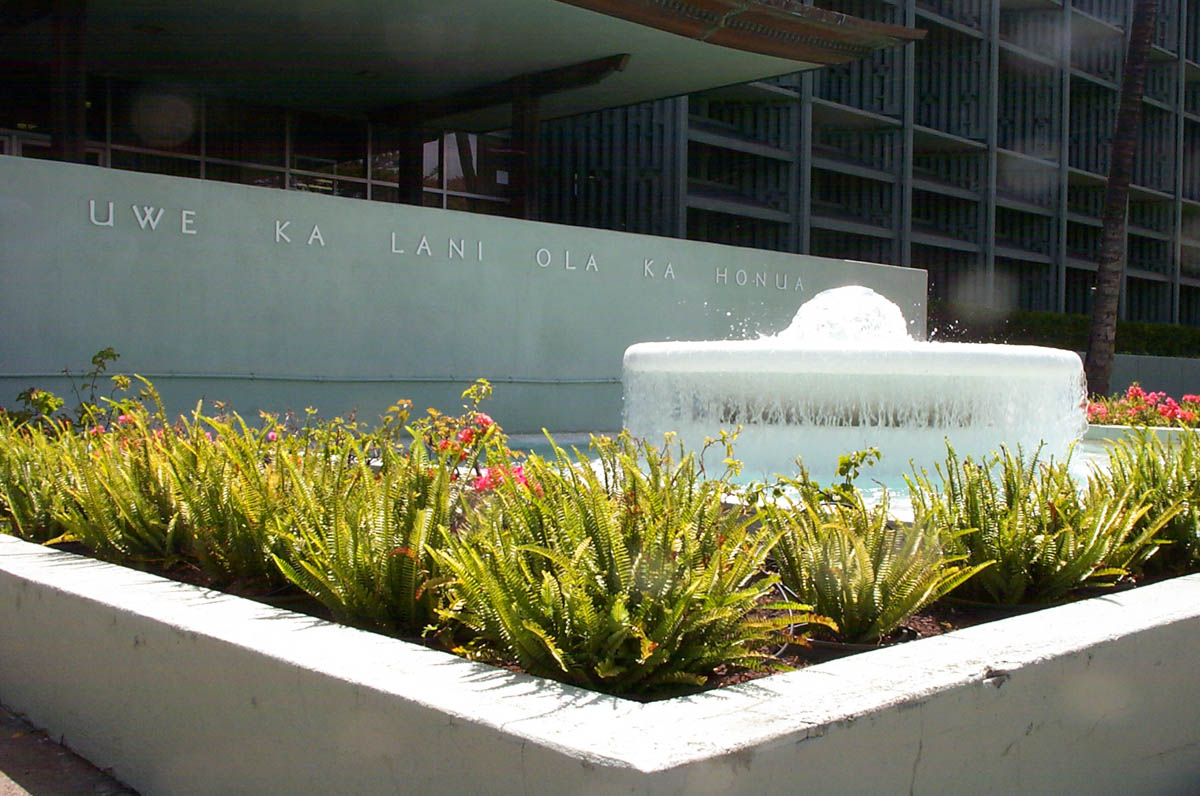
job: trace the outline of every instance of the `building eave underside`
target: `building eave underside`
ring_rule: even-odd
[[[426,103],[508,80],[627,53],[629,66],[592,84],[555,92],[541,100],[541,118],[553,118],[745,82],[865,57],[874,50],[922,38],[923,31],[872,22],[786,0],[466,0],[450,4],[440,0],[373,1],[348,7],[323,0],[146,4],[129,0],[86,0],[84,44],[87,68],[93,73],[179,83],[252,101],[363,116],[409,103]],[[45,0],[0,0],[0,51],[15,61],[45,62],[53,58],[52,2]],[[510,124],[508,106],[503,104],[448,118],[423,121],[461,129],[496,129]]]

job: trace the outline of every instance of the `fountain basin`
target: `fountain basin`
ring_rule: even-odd
[[[875,446],[884,456],[871,475],[885,478],[909,471],[909,461],[927,467],[945,458],[947,438],[961,454],[985,455],[1004,444],[1031,452],[1044,443],[1043,454],[1062,457],[1086,429],[1082,362],[1074,352],[1030,346],[892,341],[874,345],[860,342],[815,342],[780,337],[738,341],[639,343],[627,349],[624,359],[625,425],[635,434],[653,439],[674,430],[688,448],[697,450],[721,428],[743,427],[735,451],[751,476],[795,472],[797,455],[815,475],[832,473],[840,454]]]

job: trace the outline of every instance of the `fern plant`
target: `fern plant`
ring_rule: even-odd
[[[752,613],[775,585],[776,577],[762,574],[763,563],[780,534],[755,530],[757,514],[722,505],[731,488],[727,479],[702,479],[693,455],[677,458],[670,449],[634,442],[626,433],[616,439],[594,438],[595,460],[576,452],[574,462],[558,447],[553,461],[531,456],[521,477],[501,480],[491,497],[473,512],[466,533],[445,532],[444,548],[434,552],[453,581],[449,586],[451,605],[442,613],[474,636],[464,651],[477,656],[515,662],[528,672],[604,692],[630,694],[701,684],[720,665],[762,666],[769,663],[761,648],[788,619],[757,619]]]
[[[1166,520],[1165,516],[1141,526],[1148,507],[1140,505],[1130,489],[1117,494],[1091,488],[1082,493],[1065,463],[1040,463],[1035,455],[1027,460],[1006,448],[977,465],[971,458],[960,460],[951,448],[944,464],[937,467],[942,488],[935,488],[924,471],[908,480],[917,523],[929,523],[947,537],[953,537],[971,567],[989,561],[996,562],[957,590],[956,596],[1004,604],[1058,601],[1082,586],[1108,585],[1128,574],[1133,564],[1151,554],[1155,536]]]
[[[61,520],[68,498],[66,487],[68,481],[64,463],[67,450],[79,441],[73,433],[52,425],[17,424],[8,414],[0,413],[0,518],[6,521],[12,534],[29,541],[44,542],[61,535],[63,531]]]
[[[419,634],[435,616],[437,592],[430,586],[439,573],[429,547],[451,523],[462,498],[464,479],[458,478],[457,456],[431,454],[421,438],[414,440],[406,452],[364,436],[327,437],[323,446],[280,458],[283,475],[290,483],[281,511],[275,518],[275,531],[285,544],[284,552],[272,556],[284,577],[321,602],[341,621],[386,630]]]
[[[78,541],[103,556],[119,556],[137,560],[173,563],[186,552],[186,538],[178,519],[171,466],[161,439],[148,432],[144,414],[136,416],[121,414],[126,419],[121,427],[98,434],[87,434],[86,443],[70,446],[65,460],[69,500],[60,516],[64,541]]]
[[[781,533],[773,558],[784,586],[821,615],[835,620],[841,640],[857,643],[876,643],[895,631],[906,619],[962,584],[992,564],[987,561],[960,567],[964,556],[947,554],[939,531],[928,521],[907,525],[890,521],[886,496],[873,508],[866,506],[862,494],[852,484],[852,473],[833,495],[825,491],[802,470],[798,479],[780,479],[776,497],[765,509],[765,526]]]
[[[197,410],[190,421],[184,421],[178,430],[167,429],[169,457],[179,519],[186,533],[187,552],[205,572],[219,582],[254,579],[272,586],[283,578],[272,556],[283,551],[283,545],[273,531],[291,482],[286,469],[279,466],[279,460],[289,446],[271,430],[252,430],[236,412],[227,418],[207,418]],[[269,442],[267,435],[277,438]]]
[[[1138,524],[1142,527],[1168,514],[1159,536],[1164,544],[1154,561],[1166,568],[1185,569],[1200,563],[1200,433],[1183,431],[1178,438],[1165,443],[1154,434],[1144,430],[1113,443],[1109,450],[1107,473],[1096,477],[1096,487],[1114,495],[1130,493],[1148,505],[1148,510]]]

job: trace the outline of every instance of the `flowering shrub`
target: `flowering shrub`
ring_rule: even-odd
[[[1004,602],[1050,601],[1145,570],[1188,571],[1200,567],[1200,435],[1167,445],[1145,431],[1113,448],[1109,473],[1097,473],[1083,489],[1064,467],[1027,464],[1008,454],[978,464],[949,455],[937,489],[922,472],[912,485],[917,524],[897,522],[882,508],[868,509],[853,481],[878,452],[863,451],[841,458],[840,482],[826,489],[794,482],[796,499],[787,498],[786,484],[734,487],[733,434],[722,432],[726,471],[713,479],[693,456],[629,438],[594,439],[594,458],[556,448],[552,460],[513,455],[498,423],[477,408],[491,387],[481,380],[462,394],[469,401],[457,416],[432,411],[410,423],[410,402],[397,402],[374,430],[348,419],[264,415],[255,428],[224,407],[170,421],[150,383],[138,399],[105,399],[75,416],[54,414],[61,401],[34,390],[37,412],[0,412],[0,531],[38,542],[80,542],[99,556],[206,573],[215,584],[236,584],[241,593],[274,593],[291,585],[306,591],[342,621],[392,632],[429,633],[444,647],[599,690],[624,694],[657,692],[700,683],[730,664],[773,668],[780,630],[809,622],[859,640],[883,637],[910,611],[962,583],[955,595]],[[1118,422],[1194,423],[1200,412],[1200,395],[1176,400],[1132,386],[1124,395],[1094,402],[1088,414]],[[819,613],[798,604],[767,602],[777,582]]]
[[[488,415],[478,410],[479,403],[491,396],[492,386],[484,379],[479,379],[461,395],[470,402],[463,406],[464,412],[457,416],[444,414],[432,408],[427,410],[427,415],[411,425],[409,430],[434,452],[439,459],[445,459],[452,465],[463,467],[475,476],[471,483],[476,490],[485,492],[493,489],[501,475],[499,471],[489,478],[487,474],[488,469],[476,463],[487,459],[494,454],[483,455],[489,451],[495,451],[501,463],[508,462],[517,455],[507,448],[506,437],[498,424]],[[454,480],[459,477],[455,471]]]
[[[511,481],[518,485],[532,489],[536,494],[541,494],[540,487],[536,484],[530,485],[526,477],[523,465],[518,464],[512,465],[497,464],[483,468],[480,476],[474,479],[471,483],[472,488],[481,493],[491,492],[506,481]]]
[[[1168,443],[1144,429],[1114,442],[1109,450],[1107,477],[1097,480],[1096,486],[1114,495],[1127,493],[1135,496],[1150,509],[1139,522],[1144,527],[1164,516],[1168,518],[1160,533],[1162,548],[1151,564],[1168,570],[1187,571],[1200,565],[1200,436],[1188,433]]]
[[[69,367],[62,371],[70,382],[72,391],[79,402],[71,412],[63,411],[66,404],[65,400],[51,392],[31,387],[15,396],[19,409],[7,410],[0,405],[0,413],[18,425],[37,425],[45,427],[72,428],[79,429],[93,427],[100,429],[96,433],[104,433],[104,427],[99,422],[109,413],[102,405],[116,406],[111,396],[130,387],[130,378],[122,373],[110,377],[112,388],[109,399],[99,395],[99,380],[109,365],[121,356],[110,347],[97,351],[91,360],[92,369],[82,374],[79,380]]]
[[[1168,426],[1181,424],[1190,427],[1195,427],[1200,416],[1200,395],[1186,394],[1178,401],[1162,392],[1147,392],[1136,382],[1131,384],[1124,394],[1115,394],[1108,398],[1097,397],[1090,401],[1087,410],[1088,423],[1104,425]]]
[[[754,613],[771,594],[778,577],[762,573],[765,562],[780,534],[759,529],[757,511],[724,505],[733,488],[727,477],[705,478],[693,455],[650,446],[624,433],[616,439],[593,437],[594,460],[576,451],[576,462],[557,446],[552,461],[532,455],[525,466],[490,467],[478,480],[492,492],[471,515],[466,533],[445,533],[434,554],[448,577],[449,604],[440,616],[472,640],[459,651],[486,660],[517,663],[527,672],[605,692],[629,694],[701,685],[719,665],[771,666],[773,662],[762,650],[795,615],[763,619]],[[806,606],[785,603],[808,619]]]

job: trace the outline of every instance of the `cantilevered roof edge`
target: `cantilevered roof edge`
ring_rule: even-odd
[[[864,57],[874,50],[901,45],[924,38],[924,30],[865,20],[838,12],[803,5],[795,0],[557,0],[564,3],[693,39],[748,52],[820,64],[837,64]]]

